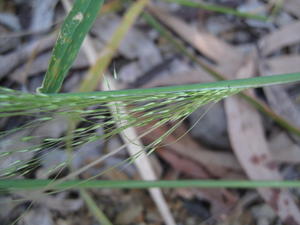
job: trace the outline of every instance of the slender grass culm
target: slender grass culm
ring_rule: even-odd
[[[138,89],[76,93],[59,93],[64,80],[76,57],[84,39],[97,16],[104,0],[76,0],[71,11],[67,16],[60,30],[42,86],[34,93],[25,93],[0,86],[0,121],[5,121],[0,128],[0,193],[31,191],[39,190],[43,193],[54,193],[68,189],[103,188],[110,188],[193,187],[214,188],[218,187],[231,188],[248,188],[271,187],[278,188],[299,187],[300,183],[296,181],[215,181],[208,180],[164,181],[105,181],[97,179],[103,172],[88,179],[80,179],[80,175],[88,169],[124,149],[126,145],[121,146],[108,154],[74,171],[62,175],[61,171],[69,167],[79,148],[87,143],[108,139],[118,135],[129,127],[138,128],[151,125],[147,132],[140,134],[138,138],[143,137],[163,125],[175,121],[180,122],[200,107],[207,104],[217,102],[225,98],[239,93],[249,88],[254,88],[300,81],[300,73],[265,76],[245,79],[198,84],[142,89]],[[41,166],[41,162],[56,149],[66,150],[72,147],[74,154],[49,166],[42,176],[48,179],[28,179]],[[54,123],[60,123],[62,127],[59,133],[49,133],[41,132],[41,127],[46,128]],[[169,132],[143,148],[149,153],[153,151],[170,132]],[[110,111],[110,107],[115,107],[116,102],[126,109],[126,113],[116,110],[116,116]],[[76,121],[74,129],[68,130],[69,121]],[[18,118],[18,123],[5,123],[9,121],[13,121]],[[188,4],[188,1],[174,1]],[[217,8],[220,13],[222,8]],[[134,160],[138,155],[130,159]],[[199,4],[194,6],[200,8]]]

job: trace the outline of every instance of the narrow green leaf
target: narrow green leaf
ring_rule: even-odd
[[[64,189],[75,188],[80,189],[93,188],[122,189],[120,188],[136,189],[140,189],[157,187],[162,188],[230,188],[238,188],[242,189],[249,188],[270,187],[275,188],[300,188],[300,181],[259,181],[237,180],[167,180],[153,181],[131,180],[132,181],[124,180],[113,180],[115,181],[107,180],[73,180],[60,182],[53,186],[53,180],[13,179],[6,179],[4,180],[0,180],[0,190],[28,190],[41,189],[49,187],[53,190],[54,189],[59,190]]]
[[[89,193],[84,190],[81,190],[80,193],[83,198],[85,201],[90,210],[93,214],[94,216],[97,220],[99,224],[106,225],[113,225],[112,223],[104,213],[98,205],[92,197],[90,197]]]
[[[44,93],[54,93],[59,91],[61,87],[62,83],[64,79],[75,59],[78,53],[85,36],[89,30],[98,14],[100,8],[104,0],[76,0],[74,4],[72,9],[66,18],[62,26],[52,53],[52,56],[48,68],[47,72],[42,85],[38,90],[39,92]]]
[[[272,85],[281,84],[300,81],[300,71],[299,73],[283,74],[279,75],[265,76],[242,79],[230,80],[225,80],[214,82],[194,84],[182,85],[162,87],[155,88],[139,89],[134,89],[111,91],[97,92],[75,93],[71,93],[51,94],[48,96],[55,96],[59,97],[68,96],[87,96],[104,96],[109,97],[113,96],[118,97],[122,100],[122,96],[131,95],[147,95],[151,94],[154,95],[158,95],[162,93],[174,93],[182,91],[186,92],[201,91],[207,90],[208,92],[213,90],[224,89],[239,89],[254,88]]]
[[[163,1],[176,3],[181,5],[190,7],[199,8],[210,11],[221,13],[234,15],[239,17],[243,17],[245,18],[258,20],[263,21],[268,21],[268,17],[266,17],[261,15],[250,13],[242,12],[232,8],[221,6],[214,4],[203,3],[191,1],[189,0],[165,0]]]

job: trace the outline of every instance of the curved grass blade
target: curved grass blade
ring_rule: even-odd
[[[74,61],[78,53],[83,40],[86,34],[89,30],[96,17],[103,2],[103,0],[76,0],[73,7],[71,11],[66,18],[59,33],[58,38],[54,47],[52,55],[45,78],[42,85],[38,90],[39,92],[44,93],[51,93],[58,92],[66,75]]]

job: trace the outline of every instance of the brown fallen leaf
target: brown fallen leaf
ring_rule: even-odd
[[[267,97],[269,103],[271,107],[276,113],[280,115],[288,121],[298,127],[300,127],[300,112],[297,106],[291,99],[288,95],[288,94],[284,89],[282,86],[276,86],[272,87],[264,88],[264,91]]]
[[[22,65],[12,72],[9,76],[10,79],[17,82],[22,83],[29,77],[46,71],[48,66],[49,61],[51,54],[50,52],[46,53],[38,56],[31,62]],[[72,64],[72,69],[79,69],[86,68],[90,65],[86,58],[81,51],[79,53],[73,65]]]
[[[158,49],[150,38],[142,32],[135,27],[131,27],[120,44],[120,45],[118,50],[120,54],[129,59],[134,60],[138,59],[138,63],[140,67],[143,71],[147,71],[157,64],[162,61],[162,57]],[[94,35],[98,37],[98,39],[107,44],[111,39],[117,27],[121,24],[122,18],[116,14],[111,13],[100,17],[96,20],[91,30]],[[102,31],[105,30],[105,32]]]
[[[142,86],[141,88],[146,88],[162,86],[180,85],[184,84],[188,84],[206,82],[211,82],[215,80],[207,73],[207,72],[200,68],[196,68],[198,69],[190,69],[189,71],[170,74],[166,76],[161,76],[156,78]]]
[[[280,180],[282,179],[277,167],[272,158],[265,138],[261,120],[257,111],[256,111],[242,100],[235,96],[227,99],[225,102],[225,107],[228,119],[228,129],[232,146],[235,153],[245,171],[251,180]],[[280,218],[284,222],[288,224],[300,224],[300,212],[291,194],[287,190],[266,188],[259,188],[258,191],[264,200],[270,205]],[[237,78],[244,78],[248,75],[252,75],[254,71],[254,63],[252,57],[251,57],[245,66],[241,68],[237,74]]]
[[[284,132],[281,132],[277,134],[272,136],[271,137],[268,144],[269,144],[269,148],[271,151],[273,159],[278,162],[293,163],[299,163],[300,161],[300,149],[299,145],[295,144],[288,135]]]
[[[151,5],[152,6],[148,6],[149,11],[163,23],[175,32],[184,40],[205,56],[215,62],[214,64],[202,62],[210,67],[213,65],[216,71],[218,71],[227,79],[231,79],[233,78],[231,74],[235,74],[237,69],[243,62],[243,55],[238,49],[234,47],[222,40],[214,36],[203,30],[199,31],[180,19],[155,6]]]
[[[300,71],[300,55],[289,55],[285,56],[278,56],[274,58],[266,59],[265,62],[265,66],[269,69],[267,70],[272,71],[272,74],[294,73],[296,73]]]
[[[296,16],[299,18],[300,18],[300,1],[298,0],[284,0],[283,3],[283,8],[287,11]]]
[[[55,34],[47,36],[43,39],[33,42],[21,48],[17,51],[4,55],[0,55],[0,79],[6,75],[19,65],[29,59],[32,55],[33,54],[37,54],[41,52],[51,48],[54,44],[56,39],[56,35]]]
[[[295,44],[300,42],[300,21],[284,26],[277,30],[263,37],[259,42],[259,46],[261,51],[261,55],[266,56],[277,50],[281,49],[283,47],[290,45]]]
[[[266,96],[269,104],[272,109],[279,115],[297,127],[300,127],[300,111],[295,103],[288,94],[283,85],[278,86],[264,87],[263,89]],[[288,60],[279,61],[283,57],[277,57],[280,59],[276,60],[276,58],[271,61],[271,65],[274,67],[270,67],[270,61],[262,60],[259,61],[260,64],[259,69],[261,74],[268,75],[276,74],[280,72],[291,72],[282,70],[288,70],[289,65],[292,71],[296,69],[298,64],[300,70],[299,63],[295,60],[300,59],[300,57],[292,56],[294,57],[285,57],[285,59],[292,59],[291,63]],[[274,66],[277,62],[279,65]],[[299,138],[295,136],[295,140]],[[293,63],[297,64],[296,65],[291,65]],[[274,69],[278,69],[275,72]],[[281,68],[278,66],[282,66]]]
[[[217,63],[222,61],[231,62],[231,63],[239,61],[239,57],[237,55],[234,51],[233,47],[205,31],[204,30],[200,32],[195,28],[187,24],[181,20],[176,17],[157,7],[150,5],[146,8],[166,25],[176,32],[180,36],[186,41],[190,44],[196,49],[209,58]]]
[[[20,38],[18,37],[9,37],[10,30],[5,27],[1,25],[0,26],[0,31],[1,35],[0,40],[0,54],[2,54],[8,51],[15,49],[20,42]],[[11,15],[10,13],[9,15]]]
[[[198,164],[190,160],[179,155],[172,151],[165,148],[160,148],[156,150],[157,154],[170,164],[174,169],[179,171],[190,177],[201,179],[207,179],[212,177]]]
[[[241,168],[235,157],[228,153],[221,152],[217,152],[206,148],[195,142],[189,135],[187,130],[181,125],[171,134],[165,137],[162,141],[160,147],[161,148],[172,150],[174,153],[186,158],[192,162],[198,163],[208,173],[213,177],[231,178],[242,178]],[[166,133],[171,127],[166,125],[165,126],[161,126],[141,139],[146,143],[151,143]],[[150,129],[151,124],[146,126],[137,128],[138,133],[142,133]]]

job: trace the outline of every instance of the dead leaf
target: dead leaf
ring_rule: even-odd
[[[173,16],[161,9],[153,6],[148,6],[149,11],[163,23],[169,27],[175,32],[184,40],[194,47],[194,48],[200,52],[206,57],[211,59],[215,64],[213,65],[216,71],[220,73],[227,79],[233,79],[232,74],[236,74],[236,70],[243,62],[243,54],[236,48],[228,44],[222,40],[210,34],[205,31],[199,31],[188,24],[184,22],[177,17]],[[207,64],[208,68],[212,66],[212,63],[203,62],[203,64]]]
[[[36,57],[33,61],[28,64],[30,65],[26,64],[22,65],[12,72],[9,77],[11,79],[20,83],[22,83],[27,80],[28,77],[44,72],[47,70],[48,65],[51,54],[50,52],[43,54]],[[72,69],[79,69],[86,68],[90,65],[89,64],[86,58],[81,51],[78,55],[75,61],[72,66]]]
[[[35,0],[30,4],[32,4],[31,23],[30,29],[34,32],[40,31],[44,31],[49,29],[53,23],[55,12],[55,7],[58,1],[59,0]]]
[[[287,46],[298,43],[300,42],[300,23],[299,21],[292,24],[287,25],[263,37],[259,42],[259,46],[261,50],[261,55],[266,56],[274,52],[275,51]]]
[[[282,86],[276,86],[272,87],[264,87],[264,90],[271,108],[278,114],[284,118],[292,124],[293,124],[297,127],[300,127],[300,112],[297,106],[291,99],[288,95],[287,93]]]
[[[201,179],[207,179],[212,177],[201,167],[201,166],[194,162],[181,156],[176,154],[176,153],[164,148],[157,149],[157,154],[170,164],[171,164],[174,169],[179,171],[191,177]]]
[[[160,76],[155,79],[154,79],[142,86],[142,88],[146,88],[162,86],[180,85],[185,84],[199,83],[206,82],[211,82],[215,80],[205,71],[201,68],[196,68],[198,69],[191,69],[185,72],[178,72],[170,74],[171,73],[169,73],[164,76]]]
[[[300,127],[300,111],[297,105],[292,100],[285,89],[284,86],[280,85],[281,86],[276,86],[264,87],[263,89],[266,95],[268,102],[270,106],[274,111],[276,113],[297,127]],[[264,60],[260,60],[260,65],[259,67],[261,74],[267,75],[271,75],[272,74],[277,73],[277,71],[273,71],[271,67],[268,67],[268,64],[264,64]],[[283,61],[279,63],[279,65],[275,67],[275,69],[279,67],[281,65],[282,67],[281,71],[291,65],[291,62],[287,63],[287,61]],[[293,57],[295,63],[298,58],[299,57],[297,57]],[[283,64],[286,63],[285,67],[284,68]],[[297,66],[291,66],[291,68],[295,67]],[[299,63],[296,64],[299,65]],[[274,61],[273,64],[274,66]]]
[[[203,167],[214,177],[229,177],[235,174],[237,175],[241,168],[239,164],[233,156],[228,153],[218,152],[206,148],[200,145],[193,140],[189,135],[186,130],[183,126],[179,126],[174,132],[163,139],[160,147],[167,148],[177,153],[177,154],[187,158],[192,161],[199,163]],[[171,128],[167,126],[160,126],[148,135],[144,136],[143,139],[146,143],[151,143],[155,140],[160,137],[168,131]],[[142,133],[149,129],[151,125],[137,128],[138,132]]]
[[[300,149],[299,145],[298,145],[292,141],[290,137],[284,132],[280,132],[279,134],[273,135],[269,141],[269,148],[271,151],[273,159],[278,162],[293,163],[299,163],[300,161]]]
[[[283,8],[299,18],[300,18],[300,1],[298,0],[284,0],[283,3]]]
[[[44,39],[38,40],[27,45],[21,48],[17,51],[4,55],[0,55],[0,79],[6,75],[19,65],[27,60],[33,55],[31,54],[37,54],[41,52],[51,48],[54,44],[56,39],[56,34],[45,37]]]
[[[149,38],[143,33],[136,28],[132,27],[125,36],[121,43],[118,51],[124,56],[129,59],[133,60],[139,58],[138,62],[140,67],[143,71],[146,71],[154,66],[158,64],[162,61],[162,57],[158,48],[154,45],[153,41]],[[111,38],[114,32],[121,22],[121,18],[115,14],[110,14],[98,18],[95,22],[94,26],[92,28],[91,32],[98,36],[100,40],[104,42],[108,42]],[[105,32],[102,31],[105,30]]]
[[[255,180],[280,180],[282,179],[277,167],[272,158],[265,139],[262,124],[258,112],[251,107],[241,99],[235,96],[225,100],[225,107],[228,119],[228,129],[232,146],[235,153],[250,179]],[[300,224],[300,212],[291,194],[286,190],[281,189],[259,188],[258,191],[266,202],[270,205],[280,218],[284,222],[288,224]],[[253,58],[250,58],[247,64],[241,68],[237,75],[237,78],[241,78],[247,76],[252,75],[254,70]]]
[[[16,48],[20,42],[20,41],[19,37],[9,37],[8,34],[6,37],[6,33],[7,34],[9,33],[7,29],[0,25],[0,31],[1,35],[0,40],[0,54],[2,54],[6,52]],[[1,15],[0,13],[0,17],[1,19]]]
[[[158,18],[165,24],[173,30],[186,41],[192,45],[196,49],[209,58],[217,63],[226,61],[231,63],[239,61],[239,58],[235,52],[233,47],[210,34],[205,31],[199,31],[195,28],[187,24],[178,18],[174,16],[155,6],[151,5],[147,9]]]
[[[265,60],[265,65],[269,71],[273,74],[295,73],[296,73],[300,71],[300,55],[285,55],[283,56],[279,56]]]

